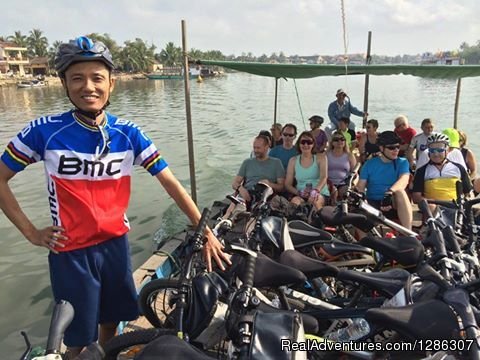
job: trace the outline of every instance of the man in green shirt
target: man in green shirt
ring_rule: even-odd
[[[242,198],[247,202],[251,201],[251,197],[249,191],[253,189],[258,182],[264,183],[270,186],[277,193],[284,191],[285,171],[280,160],[268,156],[269,146],[269,141],[264,135],[260,135],[255,138],[253,145],[253,149],[255,157],[244,160],[239,170],[237,176],[233,179],[232,188],[239,193]]]

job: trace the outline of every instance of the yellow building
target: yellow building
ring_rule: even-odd
[[[16,43],[10,42],[0,42],[0,73],[4,73],[11,72],[15,73],[21,76],[25,75],[25,69],[24,67],[29,65],[29,60],[27,57],[27,48],[23,47],[19,47]]]

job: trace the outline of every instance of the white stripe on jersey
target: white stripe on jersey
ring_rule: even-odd
[[[59,178],[71,180],[88,180],[93,181],[119,179],[124,176],[131,176],[133,157],[133,151],[129,150],[122,152],[109,153],[100,160],[95,160],[95,154],[81,153],[68,150],[46,150],[44,162],[47,173],[51,176],[55,176]]]
[[[143,161],[152,155],[157,150],[156,146],[152,143],[152,144],[139,154],[135,159],[134,164],[137,165],[141,165]]]
[[[41,160],[41,156],[26,145],[17,137],[12,138],[12,142],[15,148],[29,157],[30,157],[34,158],[37,162]]]

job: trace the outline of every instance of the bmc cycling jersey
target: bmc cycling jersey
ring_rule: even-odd
[[[56,247],[57,251],[68,251],[88,247],[125,234],[130,228],[125,214],[127,209],[130,195],[130,185],[133,165],[141,165],[154,176],[168,166],[158,152],[151,140],[132,122],[118,118],[107,113],[100,127],[104,128],[103,134],[98,127],[82,121],[71,111],[63,114],[42,117],[32,121],[9,143],[1,158],[4,163],[14,172],[22,171],[27,165],[43,160],[47,177],[47,185],[49,206],[54,225],[63,227],[68,238],[64,248]],[[100,155],[98,149],[104,149]]]

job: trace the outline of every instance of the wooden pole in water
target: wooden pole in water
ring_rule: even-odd
[[[369,92],[369,74],[366,74],[365,77],[364,98],[364,103],[363,110],[364,112],[368,112]],[[367,51],[366,58],[366,65],[369,65],[371,61],[371,40],[372,32],[370,31],[369,30],[368,35]],[[366,128],[367,117],[365,116],[364,115],[362,124],[362,128]]]
[[[458,121],[458,116],[459,102],[461,90],[461,78],[458,78],[457,82],[456,95],[454,111],[454,121],[453,126],[456,130],[457,129]]]
[[[193,134],[191,114],[190,93],[190,79],[187,48],[186,33],[186,24],[185,20],[181,20],[182,34],[183,63],[183,68],[185,91],[186,120],[187,124],[187,132],[188,150],[189,162],[190,178],[191,196],[194,202],[197,204],[196,182],[195,171],[194,149],[193,144]]]
[[[278,88],[278,78],[275,78],[275,88],[274,105],[274,124],[278,123],[277,122],[277,106]]]

